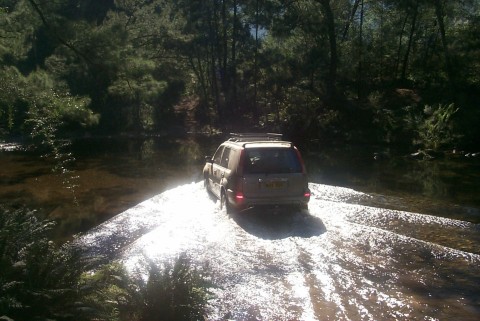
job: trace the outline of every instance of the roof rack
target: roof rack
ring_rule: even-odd
[[[282,139],[282,134],[276,133],[230,133],[230,136],[229,141],[238,142],[265,141],[281,141]]]

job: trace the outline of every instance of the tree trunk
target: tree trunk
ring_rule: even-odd
[[[200,58],[197,56],[196,58],[194,52],[192,52],[190,56],[189,54],[188,60],[193,71],[200,83],[202,91],[203,99],[206,103],[208,100],[208,96],[209,98],[206,82],[204,77],[203,68],[202,69]],[[197,60],[198,64],[198,69],[195,64],[195,59]]]
[[[333,12],[330,5],[330,0],[320,0],[320,3],[323,9],[326,20],[329,40],[330,53],[330,57],[329,72],[327,80],[327,94],[329,98],[335,97],[336,91],[337,62],[337,48],[336,39],[335,24]]]
[[[414,8],[411,26],[407,48],[405,53],[403,63],[401,76],[401,80],[405,80],[406,78],[406,73],[408,65],[409,56],[411,49],[412,46],[414,33],[415,33],[416,23],[418,12],[419,1],[417,0]]]
[[[448,49],[448,43],[447,45],[445,26],[443,16],[444,16],[442,4],[441,5],[440,0],[434,0],[435,10],[437,20],[442,43],[444,57],[445,59],[445,64],[448,77],[448,80],[453,87],[454,83],[453,76],[453,71],[451,65],[450,57]]]
[[[365,1],[361,0],[360,24],[359,28],[359,32],[358,53],[359,57],[357,73],[357,97],[358,99],[362,99],[363,95],[363,68],[362,64],[363,56],[363,30],[364,8],[364,2]]]
[[[220,105],[218,82],[219,67],[221,67],[217,63],[218,46],[219,40],[218,42],[219,35],[217,21],[218,13],[217,6],[217,1],[215,0],[213,2],[213,12],[209,12],[210,16],[209,23],[210,45],[211,73],[211,81],[213,97],[215,98],[215,108],[218,114],[221,112]]]
[[[350,27],[350,25],[353,21],[357,10],[360,2],[360,0],[355,0],[350,16],[345,25],[344,32],[343,30],[342,42],[345,41]]]
[[[222,16],[223,40],[222,38],[223,44],[223,57],[222,62],[223,60],[222,69],[222,91],[226,93],[228,87],[227,82],[227,76],[228,56],[227,25],[227,11],[226,4],[227,0],[222,0]]]
[[[400,60],[402,45],[403,36],[408,18],[409,16],[409,14],[407,13],[403,22],[399,37],[399,40],[397,54],[395,65],[394,74],[395,78],[396,78],[398,74],[398,70],[400,65]]]
[[[256,0],[255,19],[255,42],[254,63],[254,90],[253,113],[255,117],[255,120],[258,121],[259,114],[258,111],[258,102],[257,104],[258,97],[257,99],[258,93],[258,51],[259,41],[258,37],[259,27],[259,0]]]
[[[236,114],[238,109],[237,94],[237,79],[236,72],[237,74],[236,57],[236,52],[237,30],[237,0],[233,0],[233,17],[232,40],[232,46],[231,50],[232,52],[231,73],[232,81],[232,85],[233,93],[232,91],[233,112],[234,116]]]

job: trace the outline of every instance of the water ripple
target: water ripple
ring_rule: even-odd
[[[477,288],[480,281],[479,230],[475,224],[415,213],[361,205],[375,197],[348,189],[317,184],[309,184],[313,194],[308,212],[283,211],[267,213],[253,210],[230,216],[219,210],[218,202],[209,198],[200,183],[191,183],[162,193],[130,209],[99,226],[79,240],[96,253],[106,252],[111,257],[121,258],[130,271],[144,272],[148,262],[164,262],[185,253],[199,266],[209,266],[216,286],[212,291],[215,295],[208,307],[208,320],[329,320],[452,319],[472,320],[480,318],[479,294]]]

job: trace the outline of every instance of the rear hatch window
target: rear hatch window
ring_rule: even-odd
[[[302,173],[302,166],[294,149],[290,148],[255,148],[253,149],[246,149],[246,160],[244,168],[244,174],[271,174],[294,173]]]
[[[306,185],[306,178],[302,171],[302,164],[296,152],[293,148],[269,148],[247,148],[245,151],[245,157],[243,181],[243,192],[245,197],[261,199],[274,201],[285,197],[302,196]]]

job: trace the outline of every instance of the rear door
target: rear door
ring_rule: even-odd
[[[222,144],[217,150],[214,155],[212,160],[213,160],[211,167],[210,176],[209,174],[210,185],[212,192],[219,197],[220,197],[220,186],[219,188],[220,180],[220,173],[222,169],[221,164],[222,155],[225,148]]]
[[[301,162],[298,158],[296,151],[292,148],[286,147],[268,147],[262,148],[246,148],[245,154],[244,173],[244,197],[251,198],[277,199],[279,198],[300,196],[304,193],[306,179]]]
[[[215,154],[213,161],[212,170],[212,180],[213,186],[212,190],[219,198],[221,194],[222,181],[225,179],[223,178],[228,178],[230,174],[230,169],[228,168],[230,160],[230,156],[233,154],[231,148],[227,146],[222,147],[222,149],[217,151],[220,155]]]

